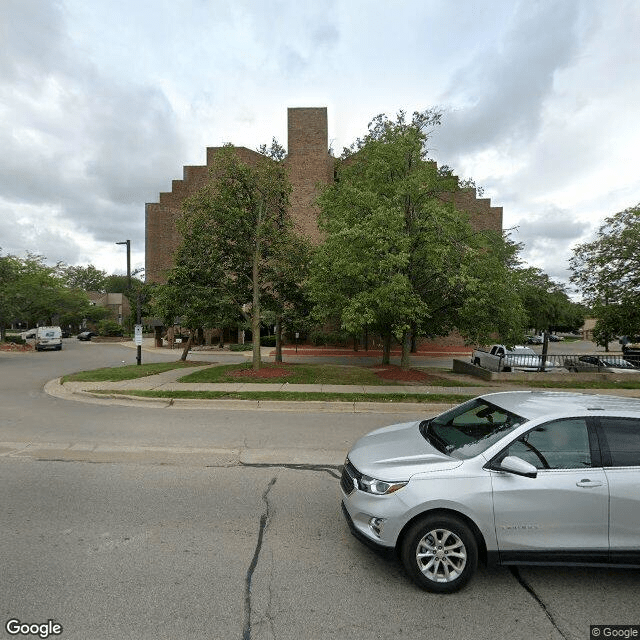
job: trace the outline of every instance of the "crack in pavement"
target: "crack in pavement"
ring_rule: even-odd
[[[512,566],[508,568],[518,582],[535,600],[548,618],[552,625],[565,640],[571,640],[561,629],[546,605],[530,584],[521,576],[518,567]]]
[[[246,575],[245,590],[245,618],[243,630],[243,640],[250,640],[251,636],[251,610],[252,606],[251,597],[251,585],[253,574],[257,566],[264,538],[264,534],[269,523],[269,515],[270,507],[268,497],[270,491],[278,478],[273,476],[262,495],[262,499],[265,505],[265,510],[261,516],[258,537],[254,554]]]
[[[328,465],[304,463],[250,463],[240,462],[239,466],[243,467],[260,468],[283,468],[297,470],[318,471],[322,471],[337,479],[341,479],[341,472],[342,466],[338,465]]]

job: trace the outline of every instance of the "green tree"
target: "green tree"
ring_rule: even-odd
[[[606,219],[599,229],[595,240],[576,246],[570,260],[571,280],[581,292],[584,300],[592,309],[598,318],[595,331],[600,343],[617,334],[635,335],[640,334],[640,311],[638,311],[638,301],[640,294],[640,203]]]
[[[68,266],[63,269],[63,277],[68,287],[72,289],[78,289],[86,291],[106,292],[106,281],[107,275],[105,271],[97,269],[94,265],[90,264],[86,266]]]
[[[586,311],[584,306],[571,301],[565,287],[560,283],[553,280],[538,267],[519,268],[516,274],[519,280],[518,289],[527,316],[526,327],[532,329],[536,332],[545,331],[571,330],[579,328],[583,324]]]
[[[185,250],[178,252],[175,265],[169,273],[167,283],[153,285],[149,295],[151,302],[151,314],[161,318],[167,327],[178,323],[189,329],[189,338],[183,349],[181,359],[185,361],[192,346],[195,331],[199,328],[213,328],[227,326],[237,326],[242,317],[236,305],[229,299],[221,296],[221,291],[212,285],[211,274],[206,264],[198,263],[196,257]],[[217,279],[217,269],[214,276]]]
[[[384,336],[383,362],[388,362],[392,335],[402,343],[402,366],[407,366],[412,334],[443,335],[455,327],[469,340],[482,341],[495,332],[508,337],[521,330],[522,313],[518,301],[509,295],[513,283],[509,265],[514,251],[500,235],[473,231],[466,214],[456,211],[448,194],[459,188],[457,180],[448,170],[439,170],[435,163],[427,160],[425,151],[430,128],[439,123],[440,115],[433,111],[417,112],[409,122],[402,111],[394,122],[381,115],[369,123],[369,133],[344,152],[333,184],[326,187],[319,198],[321,210],[320,225],[327,237],[314,256],[309,286],[318,319],[326,323],[337,317],[342,328],[354,334],[371,329]]]
[[[108,293],[119,293],[126,294],[131,289],[135,289],[143,285],[143,281],[134,274],[131,277],[131,283],[129,283],[129,279],[127,275],[113,274],[105,277],[104,287],[104,291]]]
[[[38,324],[51,324],[54,316],[60,312],[60,303],[66,288],[60,273],[62,265],[50,266],[46,264],[44,256],[29,253],[26,258],[20,260],[15,285],[14,298],[20,319],[30,326]]]
[[[85,292],[67,286],[66,272],[67,267],[60,262],[54,266],[47,265],[44,256],[28,253],[25,259],[10,255],[0,257],[0,330],[6,329],[7,324],[14,321],[24,322],[29,326],[57,323],[78,325],[83,318],[102,318],[101,312],[91,305]]]
[[[295,235],[288,211],[291,188],[283,162],[284,149],[274,140],[270,147],[260,147],[261,154],[253,166],[243,161],[232,145],[226,145],[217,156],[211,169],[211,183],[183,203],[183,215],[177,224],[183,239],[176,255],[175,267],[168,281],[174,285],[186,285],[183,298],[184,310],[201,323],[205,314],[217,321],[239,314],[250,324],[253,337],[253,368],[260,368],[260,329],[264,313],[270,310],[282,317],[291,298],[290,287],[295,288],[304,276],[304,272],[282,267],[287,260],[304,253],[304,240]]]
[[[6,334],[6,328],[13,322],[19,318],[20,311],[16,296],[19,287],[18,282],[18,275],[20,271],[20,263],[19,259],[12,255],[0,256],[0,341],[4,341]]]

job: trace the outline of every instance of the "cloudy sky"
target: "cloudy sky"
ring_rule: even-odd
[[[0,252],[22,255],[28,251],[71,264],[93,264],[109,273],[126,271],[125,249],[113,243],[131,238],[133,267],[144,267],[144,205],[182,176],[182,165],[205,164],[205,147],[230,142],[254,149],[275,137],[286,146],[286,107],[328,106],[330,143],[337,154],[365,131],[373,115],[438,107],[446,114],[431,141],[431,156],[463,177],[473,177],[496,206],[504,206],[504,224],[525,247],[523,258],[558,279],[566,279],[571,246],[588,239],[605,217],[640,202],[640,177],[635,160],[640,143],[640,2],[630,0],[233,0],[0,0]]]

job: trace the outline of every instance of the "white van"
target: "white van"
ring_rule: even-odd
[[[35,339],[35,350],[40,351],[46,349],[62,350],[62,334],[60,326],[42,326],[37,328]]]

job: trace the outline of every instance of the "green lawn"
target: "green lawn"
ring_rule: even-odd
[[[110,368],[104,368],[67,375],[62,378],[62,382],[78,381],[83,382],[117,381],[141,378],[153,375],[167,371],[180,368],[188,368],[210,364],[205,362],[173,361],[174,362],[157,363],[134,365],[128,365],[120,367]]]
[[[251,363],[238,364],[216,366],[181,377],[177,382],[186,383],[276,383],[280,382],[293,384],[378,385],[402,385],[402,381],[383,379],[376,375],[374,367],[362,367],[346,365],[316,364],[293,364],[275,365],[263,362],[263,368],[278,368],[285,367],[291,372],[288,376],[259,378],[249,377],[233,377],[230,372],[240,370],[251,370]],[[463,383],[439,376],[437,373],[428,372],[429,379],[419,383],[426,386],[472,386],[467,383]],[[481,387],[485,383],[479,382]]]

